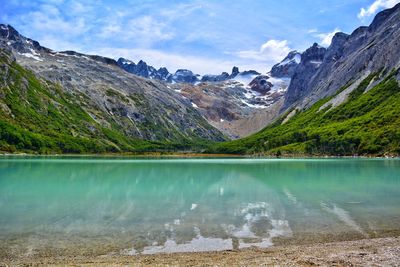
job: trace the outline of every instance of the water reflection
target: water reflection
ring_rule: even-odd
[[[19,245],[27,247],[54,246],[67,246],[80,241],[96,240],[101,243],[113,242],[122,248],[121,252],[127,254],[190,251],[221,250],[253,246],[266,247],[272,245],[275,237],[289,238],[295,235],[309,233],[336,233],[352,231],[364,236],[382,230],[398,230],[400,219],[400,160],[335,160],[171,160],[37,159],[24,160],[4,159],[0,161],[0,240],[4,244],[18,236],[21,241]]]

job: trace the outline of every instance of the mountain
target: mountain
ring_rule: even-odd
[[[300,63],[302,54],[299,52],[294,50],[289,53],[281,62],[277,64],[272,67],[270,72],[271,76],[277,77],[278,78],[282,78],[286,77],[287,78],[291,78],[293,75],[297,67]]]
[[[189,70],[185,69],[179,69],[173,74],[169,72],[167,68],[163,67],[159,68],[158,70],[152,66],[147,65],[147,63],[141,60],[137,64],[127,59],[123,58],[119,58],[117,62],[118,66],[119,66],[124,70],[130,73],[146,78],[153,79],[170,83],[195,83],[200,81],[200,75],[196,74]]]
[[[42,46],[37,42],[21,35],[9,25],[0,25],[0,47],[3,57],[2,67],[0,73],[2,79],[0,101],[1,125],[17,129],[29,130],[33,135],[42,134],[48,139],[54,138],[58,130],[64,137],[86,139],[90,140],[108,134],[101,142],[119,151],[135,150],[133,145],[138,139],[160,142],[164,144],[181,143],[179,144],[218,141],[225,140],[224,135],[208,123],[192,105],[190,101],[159,82],[138,77],[123,71],[115,60],[98,56],[80,54],[72,51],[56,52]],[[69,119],[78,116],[86,119],[78,123],[78,118],[70,125]],[[53,115],[58,119],[52,121],[45,118]],[[125,146],[121,145],[120,138],[124,139]],[[46,126],[54,129],[48,132]],[[43,123],[35,125],[36,120]],[[81,151],[92,151],[88,148]]]
[[[314,45],[302,54],[300,66],[295,70],[292,80],[285,97],[285,102],[282,108],[284,110],[290,107],[309,107],[321,98],[334,94],[340,88],[348,84],[359,83],[367,76],[371,73],[376,73],[383,69],[388,71],[399,66],[400,62],[400,44],[398,41],[400,38],[400,3],[394,7],[383,11],[377,14],[370,26],[366,27],[360,27],[349,35],[342,33],[336,33],[332,40],[331,44],[327,49]]]
[[[173,75],[164,67],[159,68],[158,70],[152,66],[147,65],[147,63],[141,60],[137,64],[127,59],[123,58],[119,58],[117,62],[118,66],[119,66],[124,70],[130,73],[146,78],[153,79],[170,83],[194,83],[199,81],[199,75],[193,73],[192,71],[184,69],[178,69]]]
[[[360,27],[351,34],[337,33],[328,49],[315,44],[302,53],[300,62],[294,69],[289,87],[284,96],[284,103],[279,112],[279,118],[259,132],[246,138],[215,145],[209,152],[243,154],[252,153],[274,155],[287,154],[306,155],[400,155],[400,50],[400,3],[392,8],[378,13],[369,27]]]
[[[171,77],[168,81],[168,82],[175,83],[188,83],[193,84],[199,81],[199,77],[200,75],[195,74],[191,71],[186,69],[178,69]]]
[[[117,62],[118,66],[130,73],[132,73],[145,78],[156,79],[162,81],[168,81],[171,76],[172,76],[166,68],[164,67],[157,70],[153,67],[152,66],[148,66],[147,63],[141,60],[136,64],[133,62],[129,60],[123,58],[119,58]]]
[[[400,134],[399,114],[400,46],[400,3],[393,8],[378,13],[370,26],[357,28],[352,34],[336,33],[328,49],[315,44],[303,52],[292,51],[279,63],[273,66],[270,72],[261,74],[253,70],[240,72],[235,66],[230,74],[225,72],[218,75],[196,75],[191,70],[179,69],[173,75],[165,68],[156,69],[142,61],[137,63],[121,58],[117,61],[96,55],[87,55],[71,51],[56,52],[42,46],[37,42],[21,35],[9,25],[0,25],[0,77],[2,82],[0,86],[0,150],[10,151],[75,152],[116,151],[137,151],[203,148],[213,143],[230,139],[244,138],[211,146],[208,152],[223,153],[257,153],[273,155],[278,154],[352,155],[356,154],[391,155],[399,154]]]
[[[283,75],[279,78],[271,75],[262,75],[258,72],[254,70],[248,70],[240,72],[238,67],[234,66],[230,74],[224,72],[218,75],[208,74],[201,76],[193,73],[192,71],[184,69],[179,69],[173,74],[169,73],[166,68],[161,68],[157,70],[153,67],[148,65],[141,60],[136,64],[128,59],[120,58],[117,62],[121,68],[130,73],[146,78],[158,80],[169,83],[168,87],[179,93],[185,98],[189,99],[193,107],[199,111],[208,122],[229,137],[234,139],[246,136],[261,129],[279,114],[283,95],[289,84],[291,78]],[[281,63],[293,54],[292,51]]]
[[[238,67],[233,67],[231,75],[227,74],[203,76],[208,78],[194,84],[187,83],[170,85],[180,94],[191,101],[193,105],[203,116],[209,123],[218,129],[231,139],[235,139],[247,136],[260,130],[275,119],[276,119],[283,102],[283,96],[290,82],[290,78],[276,78],[269,75],[262,75],[256,71],[252,70],[240,72]]]
[[[331,155],[338,156],[371,155],[383,156],[400,155],[400,89],[399,84],[400,72],[398,68],[382,80],[382,73],[371,74],[366,78],[350,93],[345,88],[336,95],[324,98],[315,103],[310,109],[294,112],[287,112],[276,121],[258,133],[245,138],[233,141],[217,144],[208,152],[215,153],[279,155]],[[338,96],[342,97],[347,94],[347,100],[336,106],[333,100]]]
[[[1,49],[10,49],[18,64],[34,73],[37,78],[60,85],[65,92],[72,93],[77,92],[84,95],[77,104],[94,120],[103,127],[115,130],[123,136],[153,141],[187,143],[199,142],[203,140],[220,141],[226,138],[239,138],[256,132],[276,117],[282,102],[282,97],[287,87],[284,80],[275,81],[270,90],[260,93],[257,88],[249,86],[250,82],[261,73],[252,70],[240,72],[237,67],[233,67],[231,74],[210,75],[210,80],[202,82],[199,76],[188,70],[181,69],[172,74],[165,68],[156,69],[140,60],[137,64],[121,57],[118,61],[95,55],[87,55],[72,51],[56,52],[42,46],[37,42],[21,35],[9,25],[1,25],[0,32]]]
[[[202,76],[198,74],[194,74],[191,70],[183,69],[179,69],[174,73],[170,73],[167,68],[163,67],[159,68],[158,70],[152,66],[141,60],[136,64],[132,61],[128,59],[123,58],[119,58],[117,62],[118,66],[124,70],[132,74],[146,78],[159,80],[170,83],[187,83],[194,84],[200,82],[221,82],[233,79],[238,75],[244,75],[242,76],[253,75],[261,75],[257,71],[253,70],[244,71],[240,73],[238,67],[234,66],[230,75],[225,71],[218,75],[212,74],[206,74]]]

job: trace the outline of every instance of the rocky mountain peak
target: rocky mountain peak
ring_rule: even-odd
[[[136,65],[135,63],[127,59],[120,57],[117,61],[117,62],[119,65],[122,64],[129,65],[131,64]]]
[[[337,32],[332,39],[331,46],[330,44],[329,49],[326,50],[325,57],[325,61],[329,62],[332,61],[336,61],[340,59],[343,55],[344,51],[344,45],[347,41],[350,36],[350,35],[341,32]]]
[[[349,37],[349,35],[345,33],[341,32],[337,32],[333,37],[331,42],[331,46],[336,46],[343,45],[343,43],[347,41]]]
[[[147,64],[147,63],[142,60],[141,60],[137,63],[136,67],[136,71],[138,75],[143,77],[148,78],[149,76],[149,68]]]
[[[17,41],[16,40],[19,38],[21,38],[20,34],[10,25],[6,24],[0,24],[0,37],[5,39]]]
[[[352,32],[350,36],[353,38],[356,38],[362,35],[366,35],[364,34],[368,33],[369,27],[365,26],[362,26],[358,28]]]
[[[0,24],[0,38],[4,40],[7,40],[7,44],[16,50],[21,53],[30,53],[32,49],[35,50],[39,51],[40,50],[44,50],[48,51],[50,49],[46,49],[40,46],[39,42],[36,41],[25,37],[19,34],[19,32],[14,28],[10,25],[2,24]]]
[[[161,67],[158,69],[158,73],[159,72],[163,74],[165,74],[169,73],[168,69],[165,67]]]
[[[230,76],[227,72],[223,72],[219,75],[212,75],[208,74],[203,76],[201,80],[201,82],[218,82],[227,80],[231,77]]]
[[[295,50],[290,52],[289,52],[287,56],[279,63],[275,65],[272,67],[270,72],[272,76],[281,78],[286,77],[286,78],[290,78],[292,77],[297,66],[300,64],[301,60],[301,53]]]
[[[230,77],[231,78],[232,78],[236,77],[239,73],[240,72],[238,67],[234,66],[232,69],[232,71]]]
[[[385,23],[393,14],[398,13],[400,12],[400,3],[398,3],[392,8],[383,10],[377,14],[372,22],[369,27],[370,32],[371,31],[375,31]]]
[[[199,80],[197,76],[199,75],[195,75],[191,70],[183,69],[178,69],[175,73],[175,74],[171,76],[170,80],[171,82],[182,83],[194,83],[198,81]]]
[[[241,74],[239,75],[244,75],[242,76],[249,75],[258,75],[262,74],[254,70],[247,70],[239,73]]]
[[[285,96],[285,102],[283,106],[283,110],[295,104],[302,108],[310,106],[321,98],[333,94],[338,90],[347,84],[353,83],[362,79],[372,73],[378,73],[384,70],[386,74],[400,66],[400,44],[398,41],[400,37],[400,3],[394,7],[383,11],[377,14],[370,26],[357,28],[351,35],[340,33],[335,34],[331,44],[327,49],[321,47],[315,44],[304,52],[301,57],[302,62],[296,70]]]
[[[312,63],[316,64],[317,62],[321,63],[322,62],[325,55],[327,49],[321,46],[316,43],[313,44],[313,45],[304,52],[302,53],[301,58],[301,63],[305,63],[304,64],[308,63]]]

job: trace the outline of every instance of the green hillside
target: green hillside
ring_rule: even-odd
[[[286,155],[378,155],[388,154],[400,155],[400,90],[399,85],[394,76],[398,74],[399,70],[392,72],[388,77],[370,90],[364,92],[371,80],[376,79],[378,75],[369,75],[350,95],[346,102],[334,108],[329,106],[319,111],[320,107],[334,96],[320,100],[309,109],[299,112],[286,123],[282,123],[288,112],[274,123],[257,133],[246,138],[218,144],[212,147],[209,152],[218,153],[247,154]]]
[[[91,104],[86,95],[78,92],[67,92],[58,85],[38,78],[31,72],[18,65],[12,58],[11,54],[5,50],[0,50],[0,151],[12,153],[17,152],[40,153],[44,154],[51,153],[94,153],[117,152],[174,151],[202,147],[202,141],[194,142],[183,140],[181,144],[157,142],[150,142],[125,136],[115,123],[110,119],[108,127],[102,126],[88,115],[81,106]]]

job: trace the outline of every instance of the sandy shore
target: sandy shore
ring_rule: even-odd
[[[117,255],[85,257],[71,257],[35,256],[33,255],[18,259],[0,259],[0,266],[36,266],[40,265],[53,266],[166,266],[268,266],[272,265],[287,266],[310,266],[314,265],[333,266],[400,266],[400,237],[389,237],[385,238],[366,239],[354,241],[346,241],[306,245],[300,245],[278,246],[265,249],[249,249],[237,251],[210,252],[198,253],[180,253],[149,255],[129,256]]]

